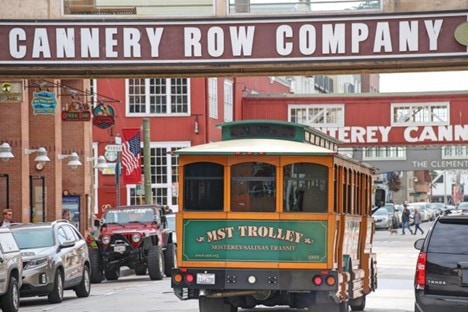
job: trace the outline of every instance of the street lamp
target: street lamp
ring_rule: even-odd
[[[37,155],[35,159],[33,160],[37,162],[36,168],[39,170],[41,170],[45,164],[46,162],[50,161],[49,157],[47,155],[47,150],[43,147],[38,148],[40,149],[25,149],[25,154],[29,155],[35,152],[37,152]]]
[[[93,168],[95,168],[99,170],[101,172],[107,168],[108,168],[108,165],[104,156],[100,155],[102,156],[96,157],[88,157],[87,156],[86,161],[97,161],[93,164]]]
[[[76,152],[72,152],[72,153],[68,155],[64,154],[58,154],[58,159],[64,159],[68,157],[70,158],[69,162],[66,164],[69,166],[73,169],[76,169],[77,167],[82,165],[83,164],[79,161],[79,157],[77,153]]]
[[[7,161],[11,158],[14,158],[14,156],[11,151],[11,148],[9,144],[5,142],[1,145],[0,146],[0,158],[1,160],[6,162]]]

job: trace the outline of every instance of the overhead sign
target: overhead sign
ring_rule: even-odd
[[[282,18],[179,20],[171,22],[140,20],[128,20],[63,22],[37,21],[32,22],[4,21],[0,22],[0,40],[5,43],[6,48],[0,50],[0,75],[7,74],[18,65],[28,66],[29,71],[21,75],[37,72],[47,72],[50,67],[68,68],[73,70],[53,74],[90,76],[114,72],[121,72],[124,67],[134,73],[139,71],[164,74],[164,68],[173,73],[179,68],[189,73],[193,71],[200,73],[208,68],[224,72],[240,71],[247,75],[255,67],[261,67],[264,72],[293,70],[300,68],[304,71],[319,70],[323,68],[334,68],[344,70],[342,62],[350,62],[347,66],[352,68],[356,62],[373,62],[365,66],[358,64],[359,69],[395,68],[395,60],[409,65],[400,68],[416,66],[427,68],[433,66],[449,66],[457,63],[466,65],[468,28],[467,19],[468,12],[450,13],[428,13],[396,15],[378,15],[320,16]],[[440,62],[436,58],[445,58],[447,62]],[[31,67],[31,65],[44,65],[47,67]],[[189,64],[197,67],[187,68]]]

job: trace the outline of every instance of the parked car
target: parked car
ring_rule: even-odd
[[[0,298],[1,308],[3,312],[15,312],[19,310],[19,297],[20,299],[19,290],[22,284],[22,273],[23,267],[21,253],[16,241],[10,230],[7,228],[0,228]]]
[[[392,216],[388,211],[386,208],[382,207],[373,212],[372,216],[374,220],[375,228],[378,229],[385,229],[392,228]]]
[[[387,203],[383,205],[383,206],[372,209],[372,214],[378,210],[378,209],[383,208],[387,209],[387,211],[391,216],[391,225],[394,229],[395,228],[401,227],[401,211],[399,216],[398,207],[392,203]]]
[[[73,289],[78,297],[88,297],[90,293],[90,263],[86,241],[76,228],[66,220],[51,222],[24,224],[11,226],[11,230],[21,250],[24,267],[22,278],[23,282],[20,292],[22,297],[41,296],[48,296],[49,303],[59,303],[63,300],[64,290]]]
[[[415,279],[414,283],[415,287],[415,312],[429,311],[433,312],[458,311],[468,311],[468,305],[468,265],[468,241],[465,236],[468,231],[468,215],[454,214],[438,217],[427,234],[426,238],[417,240],[414,245],[420,252],[417,259]]]
[[[136,275],[149,275],[150,280],[161,280],[165,276],[170,276],[172,268],[176,266],[176,246],[172,230],[168,227],[166,215],[163,207],[156,205],[134,205],[130,206],[112,207],[106,210],[99,223],[100,234],[96,241],[96,248],[90,248],[92,263],[91,281],[98,284],[105,278],[109,280],[117,280],[120,276],[120,268],[126,266],[134,270]]]
[[[422,222],[426,222],[430,220],[432,216],[431,217],[431,212],[429,212],[426,208],[426,203],[422,202],[417,202],[419,203],[410,203],[409,202],[408,207],[412,213],[411,215],[411,219],[413,216],[414,208],[417,208],[419,211],[421,215]],[[413,222],[413,220],[410,221]]]
[[[457,207],[458,212],[463,213],[468,213],[468,202],[460,202]]]

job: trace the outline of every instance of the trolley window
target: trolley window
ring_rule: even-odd
[[[204,162],[190,164],[184,167],[184,210],[209,211],[223,211],[224,190],[224,171],[222,165]]]
[[[306,163],[296,163],[285,166],[283,170],[284,172],[283,178],[284,198],[283,207],[284,211],[303,212],[319,212],[317,213],[327,212],[328,208],[328,168],[321,165]]]
[[[276,167],[270,164],[259,162],[248,162],[231,166],[231,210],[234,211],[261,212],[275,212],[276,192]]]

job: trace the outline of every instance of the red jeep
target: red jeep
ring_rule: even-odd
[[[134,270],[137,275],[144,275],[148,273],[151,280],[161,280],[165,275],[170,276],[172,267],[176,267],[176,247],[173,233],[168,226],[164,209],[156,205],[137,205],[135,206],[125,206],[110,208],[105,211],[99,223],[99,236],[96,240],[95,248],[90,248],[91,272],[91,282],[100,283],[104,277],[108,280],[117,280],[120,275],[120,267],[126,266]]]

